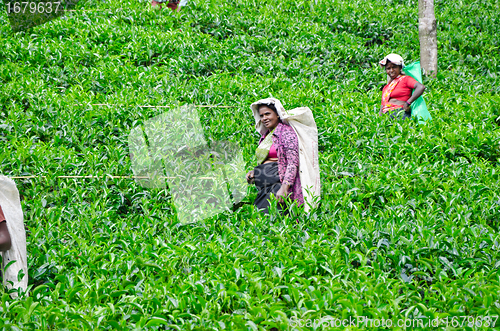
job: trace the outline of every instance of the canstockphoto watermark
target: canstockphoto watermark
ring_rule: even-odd
[[[413,319],[407,318],[397,319],[372,318],[364,316],[351,317],[342,319],[329,316],[318,319],[299,318],[294,316],[289,319],[289,330],[297,328],[329,329],[334,327],[339,328],[355,327],[360,328],[401,328],[406,329],[447,327],[460,328],[469,327],[474,328],[489,327],[494,328],[497,324],[498,316],[449,316],[444,318],[424,319],[417,318]]]
[[[4,3],[8,18],[14,32],[20,31],[43,24],[61,16],[65,13],[65,11],[73,9],[79,0],[4,0]]]
[[[172,197],[178,219],[182,223],[188,223],[205,219],[225,211],[232,211],[232,207],[243,199],[246,194],[247,186],[245,175],[245,163],[242,152],[237,143],[221,141],[206,141],[204,131],[201,125],[198,113],[192,104],[180,107],[172,107],[169,111],[148,120],[141,126],[135,127],[129,135],[129,149],[132,167],[137,182],[144,187],[153,188],[168,188]]]
[[[308,319],[298,318],[294,316],[290,318],[289,325],[289,329],[294,328],[311,328],[318,329],[324,328],[324,329],[336,327],[339,328],[344,327],[392,327],[392,320],[378,319],[369,319],[363,316],[359,317],[351,317],[343,319],[328,316],[320,319]]]

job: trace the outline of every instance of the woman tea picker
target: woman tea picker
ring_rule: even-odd
[[[306,211],[315,206],[320,194],[320,180],[318,158],[318,139],[317,128],[311,110],[304,106],[287,112],[283,107],[280,101],[274,98],[268,98],[257,101],[251,105],[255,120],[257,130],[261,136],[256,152],[257,166],[245,176],[249,184],[255,182],[258,192],[254,205],[268,214],[269,201],[272,194],[277,198],[281,208],[285,199],[289,199],[299,205],[303,205]]]
[[[382,100],[379,115],[389,113],[392,119],[395,117],[405,119],[411,117],[411,106],[412,102],[420,97],[423,93],[426,87],[409,76],[405,75],[402,71],[404,67],[403,58],[396,54],[390,54],[378,63],[385,68],[388,80],[382,91]],[[412,94],[412,89],[415,92]]]
[[[182,7],[187,5],[187,0],[152,0],[151,5],[154,8],[162,9],[162,5],[164,4],[173,11],[179,11]]]

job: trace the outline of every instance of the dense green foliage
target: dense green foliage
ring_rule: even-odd
[[[435,0],[438,24],[439,74],[436,80],[427,80],[425,98],[434,120],[423,126],[411,121],[395,122],[376,115],[385,75],[376,63],[389,52],[400,53],[408,63],[419,58],[417,1],[324,1],[193,1],[180,13],[151,11],[146,1],[80,1],[77,12],[25,32],[12,33],[4,12],[0,29],[0,173],[8,176],[39,175],[43,178],[16,181],[21,195],[27,229],[30,287],[29,297],[14,299],[3,293],[0,309],[1,327],[28,329],[134,328],[203,330],[286,329],[290,317],[305,318],[364,316],[372,318],[433,318],[439,316],[491,316],[500,314],[499,160],[500,88],[500,4],[494,0],[460,1]],[[231,140],[241,143],[250,170],[257,138],[249,106],[252,101],[271,95],[281,100],[286,108],[309,106],[314,112],[320,133],[320,157],[323,190],[321,207],[307,215],[298,215],[299,223],[287,218],[261,216],[248,205],[196,224],[182,225],[174,221],[168,192],[142,188],[129,179],[55,179],[59,175],[132,175],[126,140],[131,129],[166,109],[136,107],[140,105],[217,104],[235,107],[199,109],[208,140]],[[114,106],[91,106],[102,102]]]

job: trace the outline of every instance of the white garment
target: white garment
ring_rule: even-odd
[[[384,67],[387,63],[387,61],[391,61],[390,62],[395,64],[396,65],[400,65],[404,68],[405,67],[403,58],[400,55],[392,53],[390,54],[389,54],[380,61],[379,62],[380,66]]]
[[[319,201],[321,188],[319,166],[318,147],[318,130],[311,110],[307,107],[301,107],[286,111],[280,101],[274,98],[265,98],[251,104],[251,108],[255,119],[257,133],[258,131],[262,136],[267,130],[261,121],[258,109],[258,105],[263,104],[274,104],[278,112],[279,117],[285,124],[289,124],[297,134],[299,143],[299,172],[304,199],[306,212],[315,207],[317,202]]]
[[[23,214],[20,201],[19,194],[14,181],[4,176],[0,175],[0,202],[6,221],[7,226],[11,239],[12,245],[10,249],[2,253],[2,260],[3,282],[5,286],[10,289],[14,288],[26,291],[28,283],[27,252],[26,247],[26,237],[23,219]],[[12,261],[17,261],[12,264],[5,270],[6,265]],[[22,278],[17,278],[23,274]],[[16,293],[11,296],[17,296]]]

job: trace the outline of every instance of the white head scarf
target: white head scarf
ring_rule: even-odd
[[[301,107],[286,111],[279,100],[274,98],[265,98],[251,104],[251,108],[254,116],[256,131],[262,135],[268,130],[260,120],[259,105],[265,104],[268,105],[274,105],[282,122],[291,126],[297,134],[299,143],[299,172],[303,194],[305,202],[305,211],[307,212],[310,208],[316,206],[314,196],[319,200],[321,186],[320,181],[318,148],[318,130],[311,110],[307,107]]]
[[[261,121],[260,118],[259,109],[259,105],[265,104],[268,105],[274,105],[278,113],[278,115],[283,122],[283,116],[286,112],[283,106],[279,100],[274,98],[265,98],[267,99],[262,99],[256,102],[252,103],[251,108],[253,112],[254,118],[256,123],[255,127],[257,131],[258,132],[262,135],[267,131],[266,127],[264,125]]]
[[[388,61],[395,64],[396,65],[401,65],[403,69],[405,67],[403,58],[400,55],[392,53],[383,58],[379,63],[381,67],[385,67]],[[387,82],[388,84],[391,80],[390,76],[388,74],[387,76]]]
[[[379,63],[381,67],[384,67],[387,63],[388,60],[396,65],[400,65],[404,68],[405,67],[403,58],[400,55],[392,53],[383,58]]]

